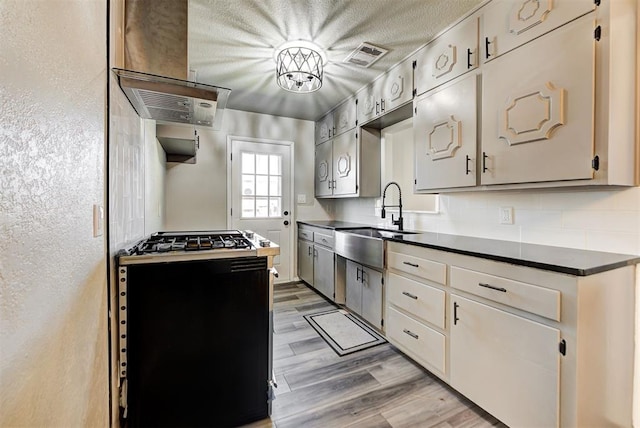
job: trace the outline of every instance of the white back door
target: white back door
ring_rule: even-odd
[[[250,230],[264,237],[280,246],[280,255],[274,258],[274,267],[280,272],[276,282],[286,282],[291,280],[293,231],[291,206],[292,192],[292,166],[291,162],[293,146],[291,142],[255,139],[229,136],[228,141],[229,162],[228,169],[228,180],[231,184],[231,192],[228,196],[229,212],[228,225],[231,229]]]

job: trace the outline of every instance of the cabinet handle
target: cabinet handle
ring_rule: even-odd
[[[328,180],[328,189],[331,189],[331,180]]]
[[[311,256],[312,254],[312,248],[310,245],[308,248],[308,255]]]
[[[415,339],[419,339],[419,336],[416,334],[407,329],[403,329],[403,332],[408,335]]]
[[[380,103],[378,102],[376,102],[376,115],[380,113]]]
[[[454,320],[454,325],[457,325],[457,321],[459,321],[459,319],[457,315],[457,310],[459,306],[460,305],[456,303],[458,302],[454,302],[454,312],[453,316]]]
[[[471,159],[467,154],[466,156],[466,164],[465,162],[466,175],[467,175],[471,172],[469,168],[469,162]]]
[[[489,284],[483,283],[478,283],[479,286],[487,288],[498,291],[505,292],[506,294],[507,290],[507,289],[500,287],[496,287]]]
[[[316,257],[318,256],[318,253],[316,249],[314,247],[313,252],[313,256]]]
[[[383,99],[381,99],[381,112],[384,112],[385,110],[385,100]]]
[[[403,264],[407,265],[417,268],[420,266],[417,264],[415,264],[410,262],[404,261]]]
[[[467,48],[467,68],[470,69],[471,69],[473,65],[471,62],[471,58],[472,52],[470,48]]]
[[[360,268],[357,267],[357,276],[356,280],[360,282],[361,282],[360,275]]]
[[[405,291],[403,291],[402,294],[415,300],[419,299],[418,298],[417,296]]]
[[[486,159],[489,157],[486,154],[486,152],[483,152],[482,157],[483,155],[482,164],[482,171],[483,173],[487,171],[489,169],[486,166]]]
[[[489,52],[489,46],[491,43],[488,37],[485,37],[485,58],[487,59],[491,57],[491,55]]]

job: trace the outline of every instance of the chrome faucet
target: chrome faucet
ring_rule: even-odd
[[[392,181],[392,182],[387,183],[384,189],[383,194],[382,201],[381,218],[386,218],[386,212],[385,207],[399,207],[399,215],[398,219],[394,219],[393,213],[392,216],[392,224],[398,226],[398,230],[402,231],[403,229],[402,204],[401,189],[397,182]],[[399,200],[398,205],[385,205],[385,200],[387,188],[392,184],[396,186],[398,189],[399,196]]]

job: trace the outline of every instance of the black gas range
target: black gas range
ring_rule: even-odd
[[[268,417],[270,413],[273,382],[272,375],[272,288],[270,284],[271,269],[259,236],[237,230],[217,230],[188,232],[157,232],[117,254],[117,281],[119,369],[122,416],[121,425],[130,427],[239,426]]]

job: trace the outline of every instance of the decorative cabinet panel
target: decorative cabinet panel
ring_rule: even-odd
[[[381,87],[382,87],[381,113],[383,114],[392,110],[412,100],[413,96],[413,64],[414,58],[410,57],[387,72],[382,79]]]
[[[482,157],[479,162],[481,184],[522,183],[593,178],[592,166],[594,139],[593,131],[594,81],[594,62],[593,17],[589,16],[568,24],[520,49],[515,50],[486,64],[483,71],[482,132]]]
[[[477,111],[477,75],[473,74],[458,81],[427,92],[414,100],[414,121],[413,125],[415,154],[415,191],[423,190],[471,186],[476,185]]]
[[[453,27],[433,41],[426,45],[418,54],[414,78],[415,82],[416,94],[419,95],[460,75],[478,67],[479,63],[478,35],[479,19],[475,14]]]
[[[358,124],[361,126],[374,119],[383,113],[383,101],[384,86],[385,82],[383,78],[379,78],[356,94],[358,102],[357,109],[357,114]]]
[[[341,104],[332,112],[333,116],[334,136],[337,136],[356,127],[357,115],[356,106],[357,106],[355,98],[351,98]]]
[[[380,195],[380,132],[376,130],[361,129],[357,131],[349,131],[316,146],[315,161],[315,197],[375,197]]]
[[[330,140],[334,135],[334,117],[333,112],[329,112],[318,121],[316,122],[315,127],[315,140],[316,144],[317,144]]]
[[[347,259],[346,264],[346,297],[345,306],[360,316],[376,328],[381,329],[382,325],[383,286],[382,273],[376,270],[367,267]]]
[[[315,196],[320,197],[331,196],[333,193],[333,170],[332,140],[327,141],[317,145],[315,149]]]
[[[450,336],[450,373],[451,385],[457,390],[505,423],[510,426],[559,427],[559,378],[560,354],[557,347],[561,337],[559,330],[451,293],[451,311],[453,315]]]
[[[595,6],[593,0],[493,0],[484,10],[483,14],[484,28],[484,33],[481,41],[483,61],[489,61],[568,22],[593,10]]]

